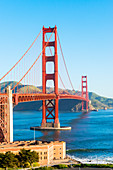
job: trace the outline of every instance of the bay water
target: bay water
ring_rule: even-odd
[[[57,140],[62,141],[62,140],[66,142],[66,144],[67,154],[73,158],[84,163],[88,162],[93,163],[113,163],[113,110],[100,110],[97,112],[93,111],[88,113],[84,113],[80,112],[79,113],[71,112],[60,112],[59,114],[60,122],[62,126],[71,126],[73,130],[67,131],[35,131],[30,130],[31,125],[32,126],[40,126],[42,117],[42,112],[40,111],[14,111],[14,141],[21,140],[32,140],[37,139],[35,140],[52,141]]]

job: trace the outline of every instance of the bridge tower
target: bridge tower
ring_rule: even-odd
[[[45,28],[43,25],[43,39],[42,46],[43,50],[42,57],[42,90],[43,94],[46,94],[46,85],[48,80],[53,80],[54,84],[54,93],[56,94],[57,98],[53,100],[43,100],[42,109],[42,122],[41,127],[49,127],[47,126],[59,128],[60,126],[58,114],[58,63],[57,46],[57,29],[56,25],[54,28]],[[48,74],[47,75],[46,64],[48,62],[53,62],[54,64],[54,73]],[[54,32],[54,41],[47,42],[45,39],[46,34],[49,33],[51,33]],[[48,56],[46,53],[46,48],[49,47],[54,47],[54,54],[52,56]],[[49,119],[51,119],[55,122],[48,122]],[[46,47],[45,49],[45,45],[47,45]]]
[[[82,101],[82,111],[86,110],[87,112],[88,110],[88,101],[89,101],[88,97],[88,93],[87,80],[87,76],[82,76],[82,81],[81,79],[82,83],[82,97],[86,98],[86,101]]]

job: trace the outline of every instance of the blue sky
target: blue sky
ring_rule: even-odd
[[[71,78],[75,89],[78,89],[81,82],[81,75],[88,75],[88,85],[89,91],[92,91],[104,96],[113,98],[113,0],[47,0],[9,0],[0,0],[0,56],[1,60],[0,65],[0,77],[7,72],[9,68],[15,64],[33,41],[41,29],[44,24],[45,27],[57,25],[58,31],[60,38],[65,58],[69,72]]]

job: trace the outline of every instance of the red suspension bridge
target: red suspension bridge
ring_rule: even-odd
[[[41,127],[44,128],[48,127],[48,123],[50,125],[50,120],[54,121],[51,125],[54,128],[60,128],[60,125],[58,111],[58,101],[61,99],[70,99],[81,100],[82,104],[82,110],[84,110],[88,111],[88,104],[89,100],[88,97],[87,80],[87,76],[82,76],[82,88],[81,92],[77,93],[75,91],[67,68],[62,49],[59,36],[58,37],[57,28],[56,26],[53,28],[47,28],[43,27],[43,28],[38,35],[31,45],[28,49],[15,65],[0,79],[0,141],[13,141],[13,107],[19,103],[22,102],[26,102],[42,100],[42,120]],[[64,89],[66,89],[66,87],[58,70],[58,58],[57,39],[58,41],[60,50],[68,79],[72,89],[73,89],[73,94],[71,94],[67,91],[65,91],[65,93],[60,92],[58,86],[58,76]],[[42,49],[42,50],[36,58],[32,65],[30,65],[33,59],[29,59],[29,54],[28,57],[27,57],[29,61],[29,65],[28,67],[26,59],[25,57],[35,45],[42,31],[43,32]],[[42,91],[37,91],[36,85],[38,80],[37,75],[38,71],[37,68],[39,68],[38,64],[37,64],[41,56],[42,56]],[[51,93],[47,93],[47,81],[53,81],[54,83],[54,87]],[[53,65],[54,69],[52,73],[47,73],[47,63],[53,63]],[[30,84],[34,84],[32,86],[28,85]],[[48,49],[49,51],[49,56],[48,53]],[[9,80],[13,80],[14,81],[9,81]],[[39,77],[41,77],[40,74]],[[49,37],[47,36],[50,35]],[[38,54],[33,54],[36,55]],[[19,80],[17,81],[14,80]]]

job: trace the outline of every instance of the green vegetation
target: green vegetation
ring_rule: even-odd
[[[39,167],[40,166],[38,162],[35,162],[31,165],[34,167]]]
[[[100,96],[92,92],[89,92],[89,100],[91,100],[91,106],[97,109],[102,109],[106,107],[109,109],[112,109],[113,107],[113,99]],[[69,99],[63,99],[59,101],[59,110],[62,111],[80,111],[81,109],[81,101],[77,100]],[[36,101],[32,102],[20,103],[15,107],[15,110],[41,110],[42,108],[42,102],[40,101]],[[28,91],[34,93],[40,93],[42,92],[42,88],[41,86],[37,87],[30,85],[24,85],[20,83],[20,85],[19,83],[17,88],[16,86],[15,92],[21,93],[28,92]],[[11,86],[12,89],[13,87],[18,83],[14,81],[10,81],[8,82],[4,82],[0,84],[1,89],[2,93],[3,91],[4,93],[7,86]],[[73,94],[77,94],[75,93],[77,92],[79,96],[82,93],[80,92],[75,91],[67,89],[66,90],[62,89],[59,89],[59,93],[64,94],[69,94],[67,93]],[[47,87],[47,93],[51,93],[53,92],[53,88]]]
[[[71,166],[76,167],[84,167],[82,168],[88,167],[101,168],[113,168],[113,164],[74,164]]]
[[[35,163],[39,161],[39,157],[37,152],[23,149],[17,154],[13,154],[13,153],[9,151],[4,154],[2,153],[0,153],[0,168],[16,168],[21,167],[28,168],[34,165],[32,164]]]
[[[92,92],[89,92],[89,98],[91,101],[92,106],[99,109],[104,109],[102,108],[107,107],[109,110],[111,108],[112,110],[113,106],[113,99],[112,98],[108,98],[100,96]]]
[[[70,165],[62,164],[58,164],[60,165],[56,165],[51,167],[44,166],[46,167],[35,168],[35,170],[47,170],[60,169],[70,168],[73,167],[73,168],[78,167],[86,168],[87,167],[100,168],[113,168],[113,164],[74,164]]]
[[[69,166],[65,164],[58,164],[60,165],[55,165],[54,168],[61,169],[68,168]]]
[[[44,166],[44,167],[35,168],[35,170],[52,170],[57,168],[51,167]]]

